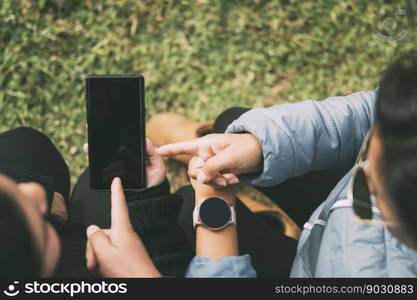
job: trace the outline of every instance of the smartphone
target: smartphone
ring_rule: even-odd
[[[109,190],[114,177],[120,177],[125,190],[134,189],[141,189],[146,187],[146,180],[145,157],[146,153],[145,128],[144,79],[142,75],[87,75],[86,80],[86,98],[87,124],[89,151],[88,150],[89,163],[90,187],[94,190]]]

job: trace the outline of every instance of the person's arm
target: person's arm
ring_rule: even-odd
[[[301,175],[309,171],[329,168],[337,166],[346,166],[353,161],[364,139],[374,120],[374,107],[377,91],[355,93],[347,96],[332,97],[322,101],[309,100],[297,103],[280,105],[267,108],[255,108],[243,114],[228,126],[225,134],[210,134],[200,138],[161,146],[157,150],[162,156],[171,156],[186,154],[204,156],[205,164],[201,172],[195,178],[201,182],[223,187],[234,184],[241,180],[260,186],[268,186],[275,185],[289,178]],[[235,175],[241,175],[238,179]]]
[[[275,185],[289,178],[304,174],[309,171],[329,168],[337,166],[344,166],[354,161],[356,155],[359,150],[363,140],[374,121],[374,108],[377,90],[376,91],[360,92],[345,96],[330,97],[322,101],[307,100],[302,102],[275,106],[267,108],[255,108],[245,113],[227,127],[226,133],[234,133],[247,132],[255,136],[261,145],[263,156],[263,171],[259,174],[249,175],[242,178],[252,184],[260,186],[268,186]]]
[[[92,271],[98,268],[102,277],[160,277],[161,274],[152,261],[146,249],[142,240],[134,230],[129,218],[129,212],[120,178],[114,178],[111,187],[111,229],[102,229],[95,225],[90,225],[86,231],[88,239],[86,249],[86,258],[88,271]]]
[[[129,211],[130,219],[135,232],[140,236],[152,260],[157,268],[163,276],[178,277],[183,277],[186,269],[193,256],[192,250],[188,245],[184,234],[178,223],[178,216],[183,200],[180,195],[170,193],[170,185],[166,178],[163,183],[142,191],[126,193],[126,199]]]
[[[197,226],[196,231],[196,255],[216,259],[226,256],[234,256],[239,255],[236,226],[231,224],[221,230],[217,231],[210,230],[204,226]],[[231,206],[235,207],[235,196],[231,192],[223,190],[217,190],[209,186],[205,186],[196,189],[195,206],[199,205],[206,199],[214,197],[223,199]]]
[[[202,225],[198,225],[196,229],[196,256],[191,262],[187,270],[186,277],[255,277],[256,274],[251,265],[249,255],[239,256],[238,241],[236,228],[235,224],[230,224],[220,230],[212,230]],[[195,191],[195,206],[201,205],[206,200],[210,198],[221,198],[231,206],[235,207],[236,200],[234,188],[216,189],[209,185],[199,183],[193,179],[193,174],[198,173],[203,161],[197,157],[190,160],[188,173],[190,174],[192,185]]]

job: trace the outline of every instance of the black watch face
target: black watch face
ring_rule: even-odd
[[[223,200],[219,198],[209,198],[203,202],[200,206],[199,215],[201,222],[205,225],[210,228],[217,229],[221,228],[228,224],[230,220],[231,216],[230,206]]]

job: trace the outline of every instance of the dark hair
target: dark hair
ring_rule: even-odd
[[[417,56],[413,54],[400,57],[387,69],[383,78],[380,83],[376,105],[376,122],[378,126],[378,133],[382,143],[382,158],[378,166],[384,186],[388,195],[390,203],[400,219],[404,229],[417,246]]]
[[[14,199],[7,193],[0,191],[0,278],[23,277],[40,277],[42,265],[39,247],[36,245],[33,233],[30,229],[26,218]]]

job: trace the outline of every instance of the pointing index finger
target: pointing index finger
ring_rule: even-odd
[[[174,156],[184,154],[190,154],[194,155],[198,154],[199,145],[200,145],[201,138],[191,140],[182,142],[164,145],[156,149],[161,156]]]
[[[114,236],[114,234],[119,235],[120,233],[124,233],[132,228],[131,222],[130,221],[128,209],[123,189],[120,178],[116,177],[113,180],[111,187],[111,221],[112,239]]]

